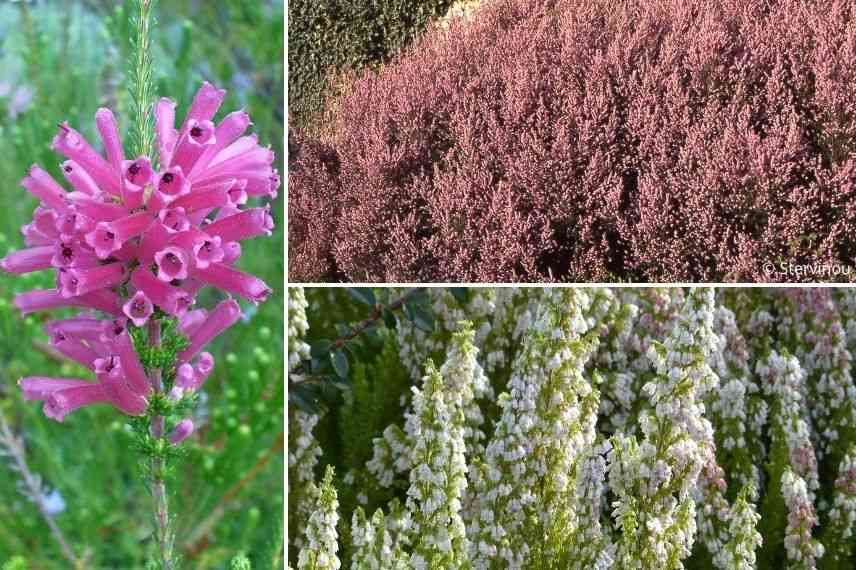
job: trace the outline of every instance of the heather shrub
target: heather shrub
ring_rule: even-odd
[[[852,280],[854,275],[790,275],[769,271],[766,263],[825,264],[852,268],[856,251],[856,34],[853,3],[847,1],[737,0],[494,0],[447,29],[433,29],[381,70],[365,72],[335,104],[335,122],[326,157],[338,168],[321,170],[318,156],[298,152],[291,163],[295,173],[290,177],[291,251],[314,252],[291,270],[292,279],[321,275],[328,279],[388,281],[563,281]],[[318,228],[326,228],[324,238],[306,245]],[[334,204],[314,199],[315,195],[333,196]]]
[[[847,289],[555,288],[293,289],[289,290],[289,560],[293,568],[408,569],[705,570],[852,569],[856,560],[856,393],[852,365],[856,326],[856,293]]]
[[[289,19],[289,39],[288,54],[290,71],[288,81],[290,125],[306,125],[317,114],[325,97],[324,92],[331,87],[329,83],[331,73],[385,62],[424,29],[430,20],[444,14],[452,0],[293,0],[288,3]]]

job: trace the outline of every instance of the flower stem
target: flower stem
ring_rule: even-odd
[[[163,458],[156,455],[151,458],[152,495],[154,503],[156,530],[156,536],[158,547],[158,561],[160,565],[160,570],[174,570],[176,566],[173,554],[174,536],[171,528],[165,479],[165,463]],[[149,320],[149,344],[154,347],[160,346],[160,324],[157,319],[153,318]],[[164,416],[157,415],[152,417],[151,424],[151,436],[162,441],[164,429]],[[164,389],[160,369],[153,369],[151,373],[151,381],[154,392],[160,394]]]
[[[153,113],[152,108],[154,89],[152,47],[151,36],[155,21],[153,14],[157,0],[131,0],[130,5],[130,15],[133,31],[130,38],[131,48],[131,55],[129,63],[128,86],[131,99],[133,117],[131,131],[132,151],[134,155],[144,155],[153,157],[154,136]]]

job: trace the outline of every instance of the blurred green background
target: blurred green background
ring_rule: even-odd
[[[199,426],[169,482],[172,512],[176,514],[177,547],[185,569],[227,568],[234,555],[244,552],[255,568],[282,568],[283,458],[283,193],[271,206],[278,227],[271,238],[246,241],[239,267],[260,276],[276,291],[260,308],[243,304],[246,317],[209,349],[218,361],[195,419]],[[60,424],[44,418],[39,403],[23,403],[15,383],[23,375],[71,375],[82,372],[54,358],[44,347],[47,340],[41,328],[48,314],[22,318],[10,303],[15,292],[53,286],[49,271],[19,277],[0,274],[0,413],[24,442],[30,467],[63,502],[55,520],[79,556],[88,556],[87,569],[144,569],[151,547],[152,509],[121,414],[103,405],[77,411]],[[120,2],[104,0],[15,2],[0,0],[0,177],[3,201],[0,207],[0,256],[23,245],[19,227],[28,222],[36,202],[19,184],[30,164],[39,163],[60,180],[59,157],[48,148],[58,123],[66,119],[95,143],[94,113],[99,106],[111,106],[127,134],[129,101],[124,84],[129,24]],[[177,100],[179,120],[200,83],[205,79],[229,91],[218,117],[243,106],[250,113],[261,142],[272,144],[282,173],[283,139],[283,1],[204,0],[162,0],[158,7],[155,59],[158,94]],[[39,512],[20,490],[20,479],[7,457],[0,456],[0,569],[69,569]],[[198,303],[209,307],[217,300],[212,294]]]

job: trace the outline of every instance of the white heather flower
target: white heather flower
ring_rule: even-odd
[[[828,513],[828,527],[824,532],[825,544],[828,550],[824,555],[824,560],[839,567],[841,563],[849,559],[853,551],[854,545],[853,537],[856,532],[856,445],[852,445],[839,466],[838,476],[835,482],[835,491],[832,505]]]
[[[640,422],[644,440],[638,446],[634,438],[618,433],[613,439],[613,449],[609,455],[610,486],[617,499],[613,512],[621,531],[616,558],[619,567],[667,567],[667,561],[681,560],[690,555],[696,531],[696,502],[700,473],[713,459],[713,432],[709,421],[703,416],[704,406],[700,402],[718,383],[718,378],[709,365],[720,341],[714,330],[715,297],[712,288],[698,288],[692,290],[664,342],[651,344],[647,354],[656,367],[657,377],[644,387],[655,415],[643,414]],[[672,475],[666,478],[667,466]]]
[[[289,287],[288,292],[288,328],[287,332],[288,346],[288,368],[289,374],[298,365],[300,361],[308,359],[310,355],[310,346],[302,340],[309,327],[306,314],[307,303],[303,287]]]
[[[407,419],[408,433],[412,437],[410,484],[408,491],[407,508],[413,515],[411,534],[413,547],[410,562],[413,566],[441,570],[456,570],[467,565],[469,545],[461,515],[461,498],[467,485],[463,417],[459,398],[449,398],[441,374],[430,361],[421,391],[414,388],[412,415]]]
[[[299,410],[289,410],[288,486],[290,510],[294,515],[291,521],[294,527],[292,534],[294,547],[300,549],[304,544],[304,527],[314,507],[315,498],[314,471],[322,452],[318,442],[313,435],[313,431],[319,420],[319,416]]]
[[[408,570],[407,562],[399,544],[395,543],[387,527],[386,518],[381,510],[377,510],[370,521],[366,519],[363,509],[358,507],[353,514],[351,537],[354,550],[352,554],[351,565],[351,570]]]
[[[300,551],[298,557],[298,570],[338,570],[341,564],[337,555],[338,549],[338,534],[336,528],[339,519],[337,494],[333,482],[333,468],[328,466],[320,488],[316,491],[317,501],[314,510],[310,516],[307,524],[306,533],[307,544]]]
[[[729,541],[714,555],[714,562],[717,567],[730,570],[754,570],[756,566],[756,550],[762,543],[762,536],[757,529],[757,525],[761,518],[750,499],[756,493],[751,484],[747,484],[741,490],[732,508],[729,525]]]
[[[795,355],[801,362],[806,374],[805,397],[811,420],[809,427],[822,437],[814,436],[818,444],[816,450],[820,460],[833,451],[842,455],[847,451],[848,442],[839,437],[840,428],[856,429],[856,385],[852,376],[851,364],[853,356],[848,347],[844,324],[831,289],[819,288],[786,289],[789,303],[783,303],[782,311],[787,316],[782,322],[788,326],[787,335]]]
[[[573,487],[567,474],[573,473],[582,451],[594,443],[597,406],[597,394],[582,375],[585,363],[593,352],[595,338],[581,338],[589,326],[583,315],[590,305],[590,297],[580,289],[548,289],[543,291],[537,304],[528,308],[526,313],[534,312],[532,325],[523,340],[523,347],[515,360],[507,392],[499,396],[500,418],[488,446],[484,463],[477,464],[472,473],[474,506],[468,531],[472,542],[471,557],[475,568],[522,568],[529,558],[531,548],[547,550],[531,554],[549,558],[551,549],[562,547],[561,541],[545,544],[543,537],[565,537],[576,523],[576,517],[569,509],[568,501],[573,498]]]
[[[781,480],[781,490],[788,511],[786,532],[784,543],[788,558],[791,562],[793,567],[808,570],[816,568],[816,561],[824,554],[824,546],[812,538],[812,529],[818,522],[814,507],[809,497],[806,482],[791,470],[786,468]]]
[[[805,375],[797,358],[771,351],[766,359],[759,361],[758,371],[763,391],[774,399],[772,418],[774,440],[784,439],[787,449],[791,467],[806,483],[810,498],[814,501],[814,495],[819,487],[818,465],[809,427],[806,421],[808,414],[804,400]]]

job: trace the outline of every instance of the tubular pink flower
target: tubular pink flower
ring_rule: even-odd
[[[202,352],[199,357],[195,365],[184,363],[178,368],[176,378],[176,384],[183,392],[198,391],[210,375],[214,367],[214,360],[212,355],[207,352]]]
[[[119,178],[106,160],[97,153],[80,133],[73,129],[65,122],[60,125],[58,134],[53,139],[51,148],[56,151],[79,164],[95,181],[102,190],[114,195],[120,195]]]
[[[213,144],[206,148],[202,155],[197,160],[189,174],[189,178],[194,179],[196,174],[200,172],[207,167],[215,156],[241,136],[251,124],[250,117],[244,110],[229,113],[215,129]]]
[[[99,354],[89,346],[81,341],[73,338],[64,336],[60,334],[51,339],[52,346],[63,355],[87,368],[92,369],[96,360],[100,358]]]
[[[40,200],[43,204],[60,212],[68,211],[70,207],[67,193],[48,173],[35,164],[30,169],[28,175],[21,181],[21,185],[29,191]]]
[[[197,191],[180,197],[171,203],[171,207],[181,207],[188,213],[204,209],[212,210],[216,208],[222,207],[230,203],[230,196],[227,192],[228,186],[224,185],[209,190]]]
[[[190,336],[207,320],[208,312],[204,309],[199,308],[185,313],[179,320],[179,330],[186,336]]]
[[[170,282],[174,280],[182,280],[187,278],[190,262],[190,256],[184,249],[174,246],[169,246],[155,253],[154,259],[158,269],[158,273],[157,278],[165,282]]]
[[[241,312],[238,303],[232,299],[228,299],[221,302],[213,309],[208,317],[189,337],[189,345],[179,356],[179,361],[187,362],[195,355],[208,343],[225,330],[234,324],[240,318]]]
[[[24,237],[24,242],[27,247],[34,247],[48,245],[53,245],[54,239],[45,235],[40,231],[38,229],[35,223],[30,223],[22,226],[21,229],[21,233]]]
[[[183,363],[177,368],[176,375],[175,387],[181,390],[182,394],[186,391],[192,390],[192,388],[195,383],[195,369],[190,363]]]
[[[124,159],[124,154],[117,122],[112,112],[106,108],[99,108],[95,114],[96,125],[102,140],[108,160],[113,169],[119,171]]]
[[[92,196],[98,196],[102,193],[95,182],[90,175],[73,160],[66,160],[61,165],[61,169],[65,178],[72,186],[75,190],[84,194]]]
[[[229,199],[229,201],[233,206],[242,205],[246,203],[248,199],[247,187],[248,185],[247,180],[241,180],[229,179],[231,184],[227,192]]]
[[[132,321],[135,326],[140,327],[144,326],[154,311],[153,303],[143,290],[138,290],[123,306],[123,313]]]
[[[210,120],[198,121],[192,119],[188,122],[187,131],[182,135],[172,159],[171,165],[181,168],[185,172],[189,172],[192,167],[208,146],[212,145],[215,140],[215,129],[214,125]]]
[[[68,240],[58,240],[54,242],[54,251],[51,263],[54,268],[92,267],[98,264],[98,257],[91,252],[84,250],[76,239]]]
[[[54,246],[47,245],[16,251],[11,253],[0,260],[0,266],[5,272],[20,274],[51,268],[54,255]]]
[[[213,371],[215,362],[212,354],[208,352],[202,352],[200,355],[194,368],[195,374],[195,382],[194,389],[198,390],[207,379]]]
[[[90,231],[94,228],[94,224],[93,220],[84,215],[73,211],[69,211],[58,215],[56,219],[55,226],[59,233],[60,239],[76,239],[77,234],[84,234]]]
[[[204,227],[204,231],[210,235],[220,237],[224,242],[233,241],[239,241],[262,235],[270,235],[274,227],[273,220],[269,212],[269,208],[252,208],[218,220]]]
[[[130,336],[126,330],[114,338],[114,348],[121,364],[121,367],[128,385],[136,394],[146,396],[152,391],[152,387],[141,363],[134,349],[133,343]]]
[[[121,309],[118,304],[118,296],[107,291],[99,291],[72,298],[64,298],[56,288],[46,290],[34,290],[16,295],[13,303],[24,315],[40,311],[74,306],[94,308],[117,316],[121,314]]]
[[[133,160],[123,161],[120,166],[122,174],[122,196],[126,207],[130,209],[136,208],[142,205],[144,200],[144,190],[147,185],[151,183],[154,177],[154,173],[149,158],[144,156],[140,156]]]
[[[175,427],[169,435],[169,441],[173,444],[179,444],[192,434],[194,427],[193,422],[189,419],[182,419]]]
[[[110,401],[102,385],[90,383],[85,385],[72,386],[55,391],[47,396],[43,409],[46,416],[59,422],[63,421],[66,415],[84,406],[98,403],[102,403]]]
[[[45,332],[53,339],[61,336],[81,340],[103,342],[103,337],[107,321],[95,318],[81,317],[75,317],[73,318],[49,321],[45,326]]]
[[[32,376],[19,379],[18,384],[22,390],[23,399],[27,401],[43,401],[56,391],[70,388],[90,386],[94,385],[92,382],[80,379],[70,378],[62,378],[38,376]]]
[[[271,169],[269,173],[262,173],[247,176],[244,191],[248,196],[266,196],[272,198],[276,198],[278,189],[280,185],[280,178],[277,169]]]
[[[269,179],[272,171],[271,165],[275,158],[273,153],[269,148],[257,147],[218,163],[212,164],[206,172],[199,177],[198,183],[212,182],[233,177],[238,178],[247,178],[255,176]]]
[[[148,405],[143,397],[131,389],[125,376],[119,359],[115,356],[96,360],[95,365],[96,377],[109,401],[116,407],[128,415],[141,415]]]
[[[190,192],[190,183],[185,177],[181,167],[179,166],[172,166],[156,176],[154,185],[158,194],[163,198],[164,204],[168,204],[173,200]]]
[[[211,121],[222,103],[225,96],[225,90],[218,89],[208,82],[204,82],[196,94],[191,104],[184,122],[182,126],[180,136],[189,130],[191,121],[201,122],[202,121]]]
[[[171,233],[176,233],[186,231],[191,227],[191,223],[187,217],[184,209],[180,207],[174,207],[159,211],[158,217],[165,228]]]
[[[243,272],[223,263],[213,263],[204,268],[197,268],[193,270],[193,277],[198,280],[242,297],[254,303],[263,302],[272,291],[262,280],[250,274]]]
[[[94,231],[86,234],[86,243],[95,250],[99,258],[105,258],[115,251],[121,248],[124,242],[145,232],[153,222],[152,216],[145,212],[140,212],[109,222],[100,222]]]
[[[38,205],[34,211],[33,216],[33,223],[37,230],[42,234],[49,237],[54,237],[58,236],[58,232],[56,229],[56,223],[58,216],[57,212],[51,209]]]
[[[145,267],[139,267],[131,274],[131,284],[137,291],[145,294],[151,301],[165,312],[175,316],[182,316],[194,302],[192,295],[180,288],[171,285],[161,280]]]
[[[213,263],[218,263],[224,260],[225,253],[221,245],[221,238],[218,236],[214,236],[209,239],[205,239],[201,243],[197,243],[192,249],[196,268],[204,269],[208,267]]]
[[[81,198],[74,201],[74,205],[75,211],[97,221],[112,221],[127,215],[128,211],[123,207],[113,203],[104,202],[93,198]]]
[[[234,263],[240,257],[242,252],[240,242],[229,242],[223,245],[224,255],[222,262],[225,264],[230,265]]]
[[[169,165],[174,151],[178,135],[174,127],[175,119],[175,111],[176,103],[168,98],[161,98],[156,105],[155,110],[155,118],[157,139],[161,165]]]
[[[156,252],[164,248],[169,242],[175,232],[169,230],[160,220],[156,220],[144,233],[141,238],[139,248],[137,254],[138,258],[141,263],[152,263]],[[162,214],[168,211],[161,211]]]
[[[108,289],[100,289],[74,298],[78,306],[93,308],[115,316],[122,316],[121,303],[119,296]]]
[[[60,291],[64,297],[74,297],[120,284],[124,280],[126,273],[124,264],[120,262],[116,262],[87,269],[75,268],[61,269],[59,273]]]

